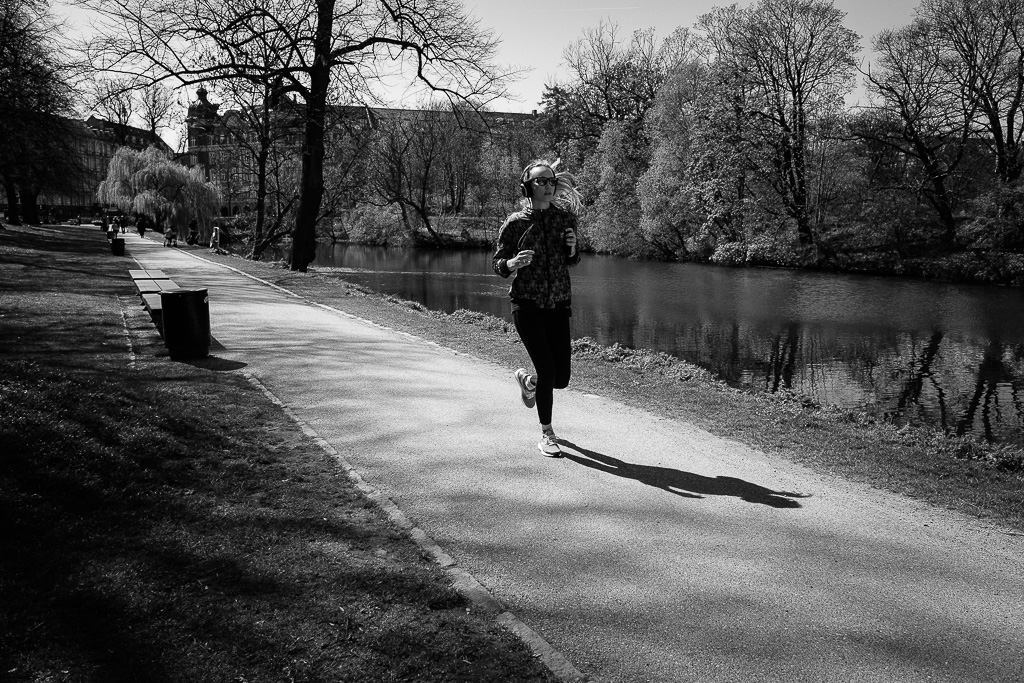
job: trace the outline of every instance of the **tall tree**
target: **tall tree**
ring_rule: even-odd
[[[751,204],[750,176],[755,150],[747,133],[746,102],[743,81],[730,72],[705,62],[695,54],[690,61],[677,67],[666,81],[647,119],[647,125],[652,143],[652,163],[638,187],[643,213],[642,227],[645,238],[667,255],[684,258],[703,257],[720,245],[748,240],[747,228],[754,222],[747,220]]]
[[[325,124],[331,95],[351,101],[372,95],[375,85],[394,65],[405,66],[416,81],[455,100],[465,100],[477,105],[504,94],[505,76],[493,63],[496,40],[457,4],[439,0],[241,0],[79,0],[107,20],[104,34],[91,43],[89,51],[98,69],[144,75],[154,82],[176,79],[186,83],[242,78],[259,84],[272,83],[280,93],[295,92],[305,104],[305,123],[300,194],[293,235],[291,269],[304,271],[315,256],[315,227],[324,191]],[[269,67],[258,56],[261,46],[269,41],[282,46],[279,63]]]
[[[603,251],[635,255],[649,251],[649,247],[640,236],[637,184],[650,162],[650,147],[645,120],[668,73],[684,52],[689,33],[675,32],[659,44],[652,29],[634,32],[627,40],[621,38],[616,23],[602,21],[565,49],[563,57],[569,75],[563,82],[547,85],[543,102],[548,133],[553,147],[570,168],[580,169],[579,180],[586,189],[585,200],[592,208],[584,218],[584,229],[590,244]]]
[[[962,160],[976,110],[973,98],[963,96],[963,90],[948,75],[948,65],[934,30],[928,23],[918,20],[907,27],[882,31],[872,42],[878,61],[865,75],[869,94],[874,96],[875,102],[852,130],[856,135],[882,142],[918,163],[923,175],[923,185],[920,190],[936,213],[943,230],[943,241],[952,246],[956,233],[955,211],[959,200],[950,185],[951,177]]]
[[[552,136],[556,142],[574,142],[584,155],[596,148],[605,125],[612,121],[629,122],[637,125],[636,131],[642,134],[641,123],[668,71],[668,59],[672,50],[661,49],[655,40],[653,29],[635,32],[627,42],[620,37],[618,24],[602,21],[595,28],[585,30],[583,36],[569,45],[562,54],[569,75],[563,82],[547,84],[542,103],[550,122]]]
[[[747,8],[718,8],[700,18],[698,25],[705,33],[720,66],[744,78],[751,92],[752,122],[762,140],[772,152],[772,165],[776,190],[795,225],[800,246],[811,247],[815,242],[813,198],[808,180],[807,152],[812,119],[833,114],[842,109],[844,95],[852,89],[856,54],[859,48],[859,36],[843,26],[844,13],[835,8],[830,0],[761,0]]]
[[[589,157],[585,173],[594,194],[593,200],[582,218],[581,229],[590,245],[599,251],[634,256],[648,256],[650,249],[640,231],[640,206],[636,197],[636,184],[648,166],[648,151],[644,140],[636,135],[636,125],[619,121],[613,121],[605,125],[596,152]]]
[[[977,112],[976,122],[984,134],[979,137],[990,149],[995,159],[996,174],[1003,183],[1013,183],[1020,179],[1024,168],[1024,150],[1021,145],[1024,132],[1024,0],[922,0],[916,15],[930,28],[930,40],[945,54],[948,77],[969,96]]]
[[[151,142],[156,142],[159,138],[160,130],[168,127],[172,119],[173,112],[177,105],[175,97],[168,88],[158,83],[150,83],[138,91],[139,109],[139,116],[145,130],[149,132]]]
[[[76,129],[64,117],[72,111],[72,93],[73,65],[59,50],[61,28],[49,11],[49,3],[42,0],[0,0],[0,175],[7,195],[9,218],[12,223],[20,223],[22,210],[26,220],[32,224],[39,221],[36,200],[42,190],[69,190],[81,170],[76,162]]]

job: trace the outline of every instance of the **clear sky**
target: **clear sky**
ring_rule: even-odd
[[[502,38],[501,61],[533,67],[533,72],[514,87],[522,99],[520,103],[508,103],[508,110],[525,111],[537,108],[545,83],[562,74],[559,68],[564,48],[582,36],[584,30],[596,26],[602,18],[619,25],[619,36],[627,39],[633,31],[654,27],[659,38],[664,38],[678,27],[692,27],[698,18],[717,6],[750,5],[750,0],[736,2],[716,0],[526,0],[522,3],[503,0],[465,0],[465,7]],[[882,29],[907,25],[919,0],[835,0],[834,5],[846,14],[846,27],[861,35],[862,58],[866,59],[872,37]],[[495,109],[506,108],[496,104]]]
[[[480,20],[482,26],[493,29],[502,42],[497,58],[500,62],[530,68],[532,72],[512,87],[520,101],[500,101],[492,104],[493,109],[512,111],[529,111],[537,108],[545,84],[565,73],[560,68],[565,47],[582,36],[584,29],[595,27],[602,18],[619,26],[619,36],[627,40],[633,31],[655,27],[657,38],[663,38],[680,26],[692,27],[698,17],[715,7],[734,4],[728,1],[704,0],[524,0],[520,2],[505,0],[463,0],[465,9]],[[867,59],[871,38],[881,30],[908,24],[918,0],[835,0],[835,6],[846,13],[846,26],[861,35],[862,59]],[[67,8],[69,2],[57,0],[55,10],[68,12],[72,28],[84,29],[80,10]],[[416,95],[395,91],[396,103],[412,105]],[[746,7],[752,0],[741,0],[738,4]]]

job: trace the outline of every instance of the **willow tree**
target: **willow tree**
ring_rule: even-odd
[[[213,215],[220,203],[219,190],[212,184],[204,181],[201,168],[187,169],[153,146],[139,152],[126,147],[121,147],[110,161],[107,178],[100,184],[97,194],[99,202],[113,204],[123,211],[152,217],[159,225],[183,231],[194,219],[203,232],[208,234]]]
[[[101,33],[88,47],[94,66],[106,72],[141,76],[153,82],[166,81],[189,84],[239,79],[273,87],[278,98],[290,92],[301,98],[305,112],[300,193],[293,234],[291,269],[303,271],[315,257],[315,226],[324,192],[325,125],[332,96],[339,102],[373,101],[397,78],[418,83],[433,91],[479,106],[505,94],[506,76],[493,62],[498,42],[453,0],[188,0],[78,0],[97,14]],[[277,59],[267,64],[264,47],[270,47]]]

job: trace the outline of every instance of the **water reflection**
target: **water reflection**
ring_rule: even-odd
[[[591,336],[601,343],[660,350],[704,366],[735,385],[762,391],[796,390],[829,404],[866,409],[880,416],[937,425],[957,434],[975,433],[994,440],[1024,443],[1024,298],[1018,289],[951,285],[885,278],[773,270],[741,270],[683,264],[650,263],[590,256],[574,270],[573,336]],[[322,245],[316,266],[335,268],[345,279],[447,312],[462,308],[508,317],[507,282],[491,273],[489,251],[429,251]]]

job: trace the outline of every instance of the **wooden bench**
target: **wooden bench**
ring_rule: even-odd
[[[177,288],[179,286],[170,279],[161,279],[157,280],[151,279],[135,279],[134,283],[140,296],[145,294],[156,293],[169,289]]]
[[[160,293],[165,290],[178,288],[177,284],[169,278],[162,270],[154,269],[129,269],[129,273],[141,299],[141,304],[149,314],[161,335],[163,335],[162,303]]]
[[[159,292],[142,294],[143,305],[152,319],[162,337],[163,333],[162,302]]]
[[[142,279],[154,279],[152,280],[168,279],[162,270],[154,269],[129,269],[129,275],[133,280]]]

